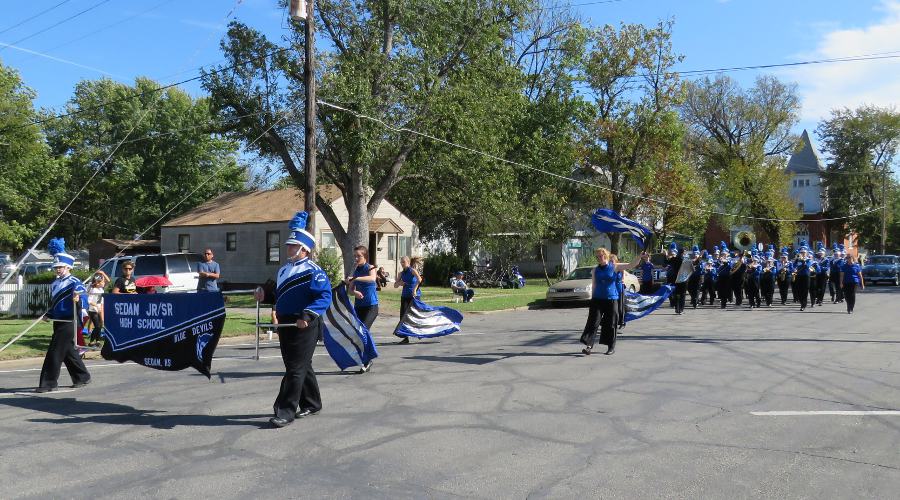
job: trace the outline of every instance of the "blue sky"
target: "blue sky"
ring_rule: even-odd
[[[6,1],[0,22],[0,43],[16,47],[0,46],[0,61],[19,70],[26,84],[37,92],[37,106],[59,109],[67,102],[77,81],[105,76],[129,83],[137,76],[147,76],[166,84],[196,75],[198,67],[221,61],[218,43],[224,33],[227,13],[277,39],[285,31],[285,17],[276,0],[52,0]],[[616,0],[602,4],[591,0],[571,0],[584,19],[595,25],[620,22],[653,24],[662,19],[674,18],[674,48],[686,58],[679,69],[688,70],[775,63],[900,51],[900,0],[799,0],[792,2],[768,0]],[[803,128],[813,129],[831,108],[871,103],[881,105],[895,105],[900,94],[900,58],[830,64],[768,71],[786,80],[797,82],[805,109],[797,133]],[[729,73],[745,85],[750,85],[759,71]],[[60,6],[15,28],[10,27],[61,2]],[[88,8],[89,10],[40,34],[45,29]],[[199,93],[199,86],[192,84],[185,87],[190,93]]]

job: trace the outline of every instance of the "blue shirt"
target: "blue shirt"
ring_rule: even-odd
[[[603,299],[616,300],[619,298],[618,285],[618,278],[614,264],[609,263],[605,266],[597,266],[594,270],[594,274],[592,296],[593,299]]]
[[[355,298],[354,306],[361,307],[368,307],[378,304],[378,299],[375,281],[362,281],[354,280],[354,289],[363,294],[363,298]],[[369,263],[365,263],[356,267],[353,274],[354,278],[364,277],[368,277],[373,267]]]
[[[640,264],[639,268],[641,271],[641,282],[653,282],[653,271],[654,267],[652,263],[648,261]]]
[[[305,317],[311,320],[325,313],[331,304],[332,298],[331,284],[325,272],[317,264],[305,258],[295,262],[289,262],[280,269],[277,276],[277,282],[275,308],[278,317]]]
[[[87,316],[88,308],[88,292],[79,279],[70,274],[52,282],[50,288],[51,298],[50,307],[46,317],[53,319],[72,320],[75,314],[73,310],[74,306],[73,299],[73,293],[81,294],[79,298],[81,309],[81,316]]]
[[[844,274],[843,284],[860,284],[860,278],[859,274],[861,271],[861,267],[857,264],[844,264],[841,268],[841,270]]]
[[[806,259],[797,263],[795,266],[796,271],[799,276],[809,276],[810,272],[810,267],[812,267],[814,272],[818,272],[818,264],[811,259]]]
[[[215,292],[219,290],[217,284],[217,279],[213,278],[207,278],[202,276],[198,278],[197,291],[210,292]],[[220,274],[220,268],[218,263],[214,261],[208,262],[200,262],[197,268],[198,272],[205,272],[209,273]]]
[[[421,297],[421,291],[417,288],[418,280],[411,267],[408,267],[400,272],[400,280],[404,283],[402,290],[401,297],[405,298],[409,298],[413,297],[413,290],[417,291],[415,297]]]

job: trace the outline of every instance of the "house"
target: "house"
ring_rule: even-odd
[[[102,261],[118,255],[124,255],[128,256],[135,255],[160,253],[161,248],[160,244],[160,240],[131,240],[109,239],[101,239],[88,246],[89,261],[91,269],[98,268],[102,263]]]
[[[163,253],[178,252],[200,252],[211,247],[222,270],[222,281],[232,288],[261,283],[274,277],[275,272],[287,259],[283,243],[289,234],[288,221],[305,206],[303,192],[295,188],[225,193],[163,224],[161,231],[161,248]],[[400,270],[399,257],[412,254],[417,245],[418,227],[386,199],[380,205],[369,225],[370,264],[383,267],[394,277]],[[335,185],[325,185],[318,188],[319,194],[329,203],[339,219],[346,225],[349,217],[341,192]],[[321,215],[317,215],[315,237],[319,251],[331,248],[342,254],[332,230]]]
[[[767,236],[750,224],[738,225],[727,228],[720,227],[716,218],[711,218],[704,238],[705,247],[709,249],[723,240],[732,248],[742,250],[757,248],[759,244],[778,243],[782,246],[799,247],[801,241],[806,241],[813,250],[820,242],[828,248],[833,243],[844,244],[846,249],[855,254],[858,252],[856,234],[847,232],[844,223],[823,221],[827,207],[827,194],[823,188],[822,182],[825,170],[823,162],[811,142],[808,132],[804,129],[797,148],[788,161],[785,172],[789,174],[789,192],[802,214],[801,221],[797,223],[797,232],[789,242],[770,242]]]

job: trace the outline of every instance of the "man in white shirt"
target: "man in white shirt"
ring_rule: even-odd
[[[462,295],[463,299],[463,302],[471,302],[475,292],[469,288],[463,279],[463,271],[457,271],[455,275],[451,280],[451,288],[453,292]]]

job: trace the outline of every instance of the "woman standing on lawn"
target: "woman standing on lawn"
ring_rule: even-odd
[[[368,251],[366,246],[358,246],[353,249],[356,266],[352,276],[348,276],[345,281],[349,295],[355,296],[354,309],[357,316],[369,330],[379,314],[378,299],[376,289],[377,269],[368,263]]]
[[[630,263],[618,264],[611,262],[610,253],[606,248],[598,248],[595,253],[598,264],[592,271],[592,297],[590,303],[589,315],[580,341],[587,346],[581,351],[586,355],[591,355],[598,328],[600,328],[600,338],[599,343],[608,346],[607,355],[613,354],[615,349],[618,308],[618,303],[620,295],[618,283],[618,273],[637,266],[643,253]]]
[[[400,261],[402,270],[394,284],[395,289],[402,286],[400,309],[400,318],[397,328],[403,323],[413,298],[419,298],[421,294],[420,289],[422,279],[418,269],[423,259],[417,257],[403,256]],[[396,328],[394,335],[402,338],[399,344],[409,344],[409,336],[398,335]]]

